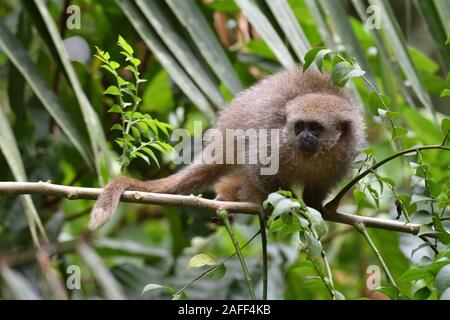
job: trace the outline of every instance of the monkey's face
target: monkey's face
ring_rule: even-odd
[[[319,148],[319,143],[322,135],[324,131],[324,127],[317,121],[309,121],[297,120],[294,125],[295,144],[299,151],[306,154],[313,154],[317,152]]]
[[[288,103],[286,107],[286,126],[283,133],[284,139],[298,152],[306,156],[313,156],[330,150],[338,143],[341,138],[349,129],[350,124],[349,120],[351,113],[350,101],[331,95],[313,94],[309,94],[297,98]]]

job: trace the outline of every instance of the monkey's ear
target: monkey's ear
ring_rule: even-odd
[[[351,124],[350,120],[343,120],[339,122],[339,128],[342,134],[341,135],[341,136],[345,136],[348,135],[351,129]]]

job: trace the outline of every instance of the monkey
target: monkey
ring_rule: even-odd
[[[92,210],[89,228],[93,230],[106,223],[117,208],[122,193],[127,190],[175,194],[192,194],[205,191],[212,188],[216,193],[217,199],[227,201],[247,201],[260,205],[270,193],[280,190],[293,190],[299,187],[303,188],[303,199],[306,205],[320,210],[323,202],[331,190],[349,173],[354,157],[358,154],[365,139],[363,119],[358,106],[354,104],[348,93],[342,88],[332,85],[329,73],[310,69],[305,72],[298,66],[289,70],[283,70],[264,78],[254,85],[238,94],[219,114],[214,128],[225,135],[225,131],[229,129],[239,130],[256,129],[278,130],[278,140],[268,142],[268,149],[272,151],[278,148],[278,170],[273,174],[262,174],[263,164],[207,162],[195,161],[172,175],[157,180],[141,181],[126,177],[116,177],[102,191]],[[226,141],[225,146],[218,154],[235,145],[237,140],[233,138]],[[246,158],[255,145],[245,140]]]

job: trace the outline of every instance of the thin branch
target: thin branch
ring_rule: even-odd
[[[121,201],[126,202],[171,206],[176,206],[195,207],[216,210],[225,210],[230,213],[234,213],[251,214],[255,215],[259,214],[259,208],[255,203],[241,202],[230,202],[205,199],[199,196],[192,195],[188,196],[140,192],[134,191],[126,191],[122,196]],[[100,188],[89,188],[66,186],[53,184],[46,182],[0,182],[0,195],[12,195],[29,194],[52,195],[73,200],[84,199],[96,200],[102,189]],[[406,223],[399,221],[377,218],[361,216],[337,212],[328,208],[324,211],[325,220],[351,225],[362,223],[369,228],[375,228],[412,234],[417,234],[419,231],[420,224]]]
[[[229,220],[227,211],[223,210],[219,210],[221,211],[217,211],[217,215],[223,220],[225,227],[232,241],[234,246],[242,268],[248,288],[251,300],[256,300],[256,296],[254,291],[251,277],[246,263],[240,247],[237,239],[234,233]]]
[[[348,191],[359,181],[364,177],[378,168],[390,161],[396,158],[404,155],[410,153],[417,152],[423,150],[440,149],[438,150],[450,151],[450,148],[440,145],[430,145],[428,146],[416,147],[400,151],[376,163],[366,170],[361,173],[351,180],[348,184],[344,186],[335,198],[328,203],[327,202],[326,209],[333,211],[337,208],[341,200]]]
[[[264,211],[260,209],[259,216],[260,227],[261,239],[262,250],[263,266],[263,275],[262,273],[263,289],[262,300],[267,300],[268,288],[268,263],[267,244],[266,223],[266,216]]]
[[[356,225],[355,227],[364,237],[378,259],[385,273],[389,283],[396,287],[397,286],[395,281],[391,273],[386,264],[379,251],[366,229],[363,223]]]

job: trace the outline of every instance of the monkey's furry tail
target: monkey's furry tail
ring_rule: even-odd
[[[116,210],[122,194],[127,190],[161,193],[178,194],[191,194],[198,191],[202,191],[215,181],[225,172],[220,165],[192,164],[182,170],[168,177],[156,180],[142,181],[126,177],[119,177],[114,179],[103,189],[94,206],[91,213],[91,218],[88,227],[91,230],[96,230],[108,221]]]

